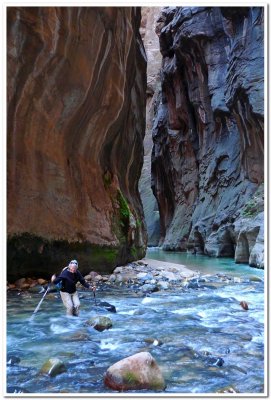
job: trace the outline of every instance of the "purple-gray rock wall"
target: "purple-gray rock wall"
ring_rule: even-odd
[[[263,44],[264,30],[264,9],[260,7],[168,7],[163,9],[157,25],[162,57],[162,97],[153,126],[152,179],[153,190],[158,202],[161,221],[161,237],[164,250],[185,250],[217,256],[236,256],[236,261],[241,262],[235,253],[238,248],[238,222],[244,215],[246,207],[253,198],[254,193],[263,186],[264,174],[264,48]],[[249,258],[257,239],[256,235],[246,249],[248,255],[241,260],[249,263]],[[262,232],[260,220],[256,218],[257,230]],[[251,222],[257,215],[257,211],[249,217]],[[263,267],[263,260],[254,266]]]
[[[151,188],[151,157],[153,144],[152,137],[152,127],[153,121],[160,99],[161,85],[160,76],[161,62],[162,58],[159,46],[159,39],[155,32],[157,20],[161,11],[161,7],[142,7],[141,33],[147,57],[147,90],[146,113],[146,126],[144,142],[144,161],[141,176],[139,183],[139,189],[143,205],[144,213],[148,234],[148,246],[158,246],[160,237],[160,220],[157,202]]]

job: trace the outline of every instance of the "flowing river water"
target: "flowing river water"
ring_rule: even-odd
[[[203,279],[199,279],[197,287],[178,288],[160,291],[146,295],[127,286],[101,287],[97,292],[97,298],[115,305],[117,312],[112,313],[95,306],[92,292],[81,290],[81,312],[78,318],[66,316],[58,295],[51,293],[45,297],[40,309],[33,319],[30,318],[42,295],[25,292],[9,291],[7,296],[7,393],[70,393],[75,394],[116,393],[103,385],[103,377],[108,367],[123,358],[141,351],[149,351],[161,367],[167,386],[164,393],[199,394],[233,391],[239,393],[262,393],[264,389],[264,323],[265,319],[264,284],[264,271],[252,268],[246,265],[236,264],[230,259],[219,259],[179,253],[166,253],[157,249],[149,249],[147,257],[154,259],[183,264],[195,271],[199,271]],[[54,377],[40,374],[40,370],[45,361],[53,357],[59,358],[67,368],[66,372]],[[102,313],[112,320],[113,325],[111,329],[101,332],[85,325],[85,321],[91,317]],[[250,307],[247,311],[240,306],[240,301],[246,301]],[[147,394],[147,389],[139,392]]]

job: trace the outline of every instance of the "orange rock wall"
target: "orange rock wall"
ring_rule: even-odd
[[[143,143],[145,124],[146,64],[145,54],[139,32],[140,18],[140,7],[7,7],[7,90],[8,114],[7,118],[8,244],[8,277],[37,272],[47,275],[73,257],[79,258],[80,269],[87,272],[91,269],[109,270],[117,264],[144,255],[146,242],[142,208],[138,190],[138,182],[143,160]],[[123,201],[128,208],[128,216],[123,215]]]

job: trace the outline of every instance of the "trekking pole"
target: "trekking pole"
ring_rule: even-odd
[[[96,289],[95,285],[93,288],[94,288],[93,292],[95,304],[95,306],[97,306],[96,297],[96,292],[95,294]]]
[[[31,317],[30,316],[30,320],[32,320],[34,316],[38,311],[46,295],[50,288],[50,286],[49,284],[42,298],[35,309]]]

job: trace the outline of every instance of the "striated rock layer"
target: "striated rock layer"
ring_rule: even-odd
[[[258,267],[263,267],[263,217],[257,218],[257,210],[251,215],[246,215],[247,208],[258,188],[263,193],[264,167],[264,75],[263,60],[264,54],[263,37],[264,11],[263,7],[166,7],[158,20],[158,31],[162,56],[162,97],[153,127],[154,146],[152,156],[152,187],[158,202],[161,220],[161,242],[166,250],[189,250],[214,256],[235,256],[236,262],[247,262]]]
[[[89,272],[90,268],[102,271],[112,270],[117,264],[145,256],[146,238],[142,206],[138,190],[138,182],[143,161],[143,143],[145,124],[146,64],[145,54],[139,31],[141,15],[138,7],[7,7],[7,70],[8,120],[7,155],[8,205],[7,209],[8,227],[8,279],[31,274],[45,277],[64,266],[70,258],[78,258],[81,272]]]
[[[158,246],[160,235],[160,220],[158,206],[155,196],[153,194],[151,187],[151,157],[153,144],[152,137],[152,127],[153,121],[159,102],[159,98],[161,90],[160,73],[162,56],[161,56],[158,37],[155,32],[157,20],[161,11],[161,7],[142,7],[141,33],[147,57],[147,91],[146,114],[146,129],[144,141],[144,161],[141,176],[139,183],[139,188],[143,206],[148,235],[148,246]]]

